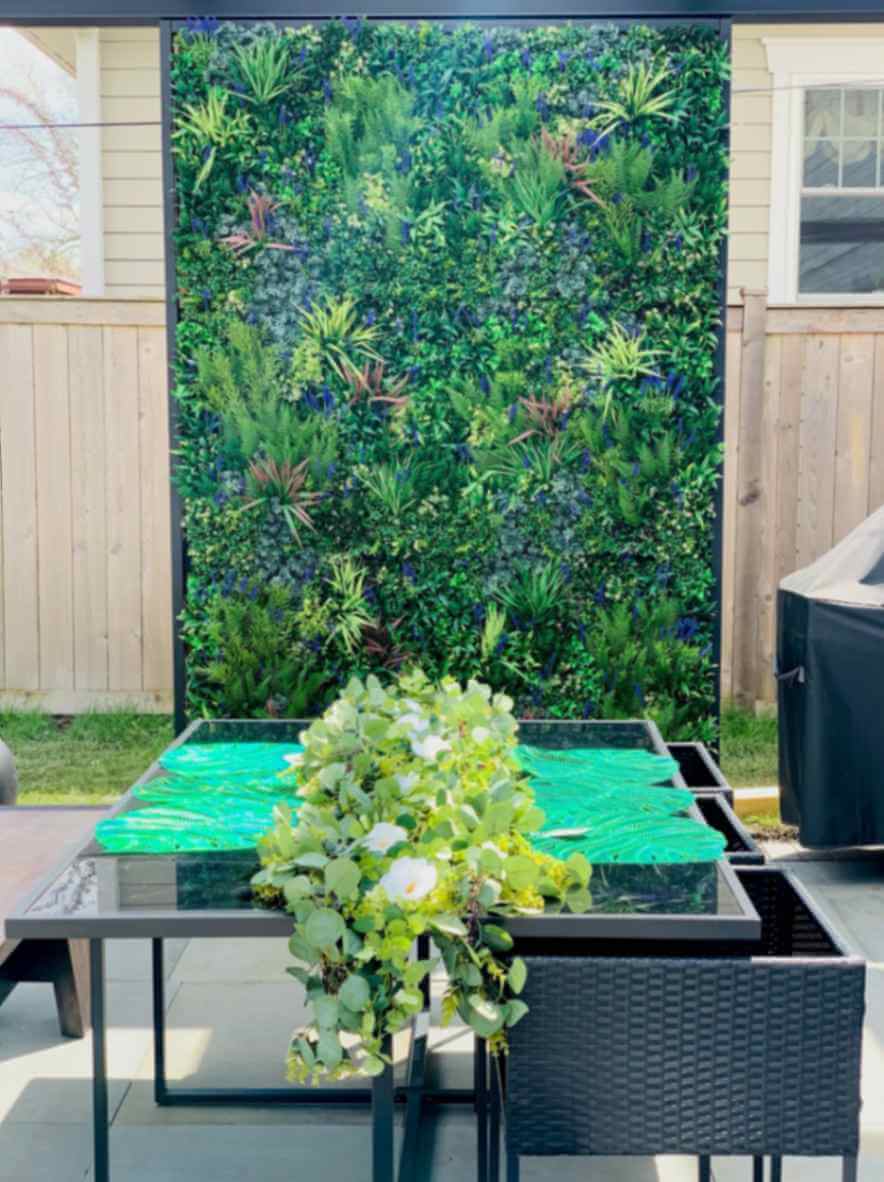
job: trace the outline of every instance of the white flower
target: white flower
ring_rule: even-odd
[[[392,902],[402,903],[419,901],[433,890],[437,881],[437,870],[430,860],[420,858],[403,857],[397,859],[381,879],[379,884]]]
[[[302,765],[304,760],[304,752],[298,752],[296,753],[286,753],[282,755],[283,760],[293,768],[296,768]]]
[[[402,793],[408,793],[419,782],[419,775],[416,771],[406,774],[398,774],[394,777]]]
[[[393,846],[407,839],[407,832],[403,827],[387,822],[376,823],[364,839],[364,844],[371,852],[383,855]]]
[[[487,740],[490,736],[490,731],[487,727],[481,726],[475,726],[472,731],[472,737],[475,743],[481,743]]]
[[[428,729],[429,725],[429,720],[415,713],[410,713],[400,716],[396,722],[411,731],[419,733]]]
[[[420,740],[414,736],[411,743],[414,754],[427,760],[434,761],[441,752],[451,750],[451,744],[437,735],[430,735]]]

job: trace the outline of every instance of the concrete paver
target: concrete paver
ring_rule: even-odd
[[[149,942],[116,940],[108,945],[109,1069],[112,1113],[111,1151],[114,1182],[231,1182],[254,1176],[265,1182],[334,1178],[369,1182],[370,1134],[368,1111],[361,1107],[157,1108],[153,1101]],[[169,941],[165,954],[168,1017],[167,1072],[172,1086],[284,1086],[284,1046],[305,1012],[299,986],[284,971],[290,960],[284,940]],[[89,1182],[91,1156],[90,1101],[91,1039],[65,1040],[58,1035],[51,992],[45,985],[21,985],[0,1009],[0,1182]],[[849,943],[869,959],[867,1024],[864,1048],[862,1142],[859,1182],[884,1182],[884,856],[790,864]],[[696,1159],[678,1158],[522,1159],[522,1182],[695,1182]],[[422,1137],[426,1182],[472,1182],[475,1175],[475,1130],[471,1111],[443,1108],[423,1122]],[[430,1085],[468,1087],[471,1081],[471,1036],[462,1028],[433,1028],[430,1041],[439,1053],[431,1059]],[[841,1175],[838,1160],[800,1158],[785,1162],[784,1182],[837,1182]],[[712,1162],[715,1182],[747,1182],[751,1175],[748,1159],[716,1159]],[[433,989],[435,1009],[444,983],[436,980]],[[405,1042],[396,1053],[404,1062]]]

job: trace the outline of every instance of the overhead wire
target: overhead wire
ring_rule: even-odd
[[[860,79],[854,78],[849,80],[765,87],[730,87],[730,97],[741,95],[764,95],[791,91],[816,90],[866,90],[873,89],[884,90],[884,81],[880,78]],[[152,127],[162,127],[162,120],[57,122],[10,124],[0,124],[0,131],[78,130],[89,129]],[[729,127],[750,125],[744,121],[730,120]]]

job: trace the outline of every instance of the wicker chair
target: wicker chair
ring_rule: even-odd
[[[771,1155],[773,1182],[778,1182],[783,1155],[841,1155],[845,1182],[855,1182],[859,1135],[861,1044],[866,964],[843,947],[797,882],[779,869],[748,867],[737,872],[764,922],[761,942],[748,955],[723,946],[698,955],[620,956],[529,956],[525,999],[531,1011],[512,1031],[505,1070],[495,1070],[491,1107],[490,1176],[497,1182],[501,1086],[504,1090],[507,1182],[518,1182],[520,1156],[697,1154],[701,1181],[710,1177],[710,1155],[752,1155],[755,1182],[763,1178],[763,1157]]]

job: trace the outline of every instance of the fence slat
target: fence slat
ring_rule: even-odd
[[[75,688],[83,690],[107,690],[108,680],[107,525],[106,517],[107,499],[106,469],[104,446],[105,422],[102,327],[70,326],[69,334],[72,470],[72,491]]]
[[[766,304],[764,294],[745,292],[741,362],[738,476],[736,494],[736,549],[734,586],[733,697],[744,704],[754,704],[756,680],[756,663],[758,628],[757,595],[761,566],[758,544],[762,471],[762,428],[764,381]]]
[[[757,547],[759,554],[757,597],[758,610],[757,655],[754,689],[754,701],[771,699],[773,684],[772,672],[775,637],[775,582],[777,509],[779,494],[779,434],[777,428],[779,418],[782,381],[782,337],[766,337],[761,434],[761,477],[759,502]]]
[[[70,409],[69,402],[67,332],[63,326],[39,325],[34,327],[34,402],[37,491],[39,616],[40,640],[40,687],[74,688],[73,598],[73,575],[71,505]]]
[[[799,428],[800,424],[803,362],[802,339],[796,336],[785,336],[781,339],[780,402],[777,424],[778,442],[778,485],[776,535],[776,561],[774,572],[775,589],[784,576],[793,572],[797,565],[797,527],[799,464]]]
[[[145,690],[164,690],[172,684],[172,634],[169,451],[165,334],[160,329],[139,329],[140,432],[142,510],[142,585],[144,626],[142,683]]]
[[[138,345],[137,328],[104,329],[105,436],[107,463],[107,516],[108,548],[107,571],[108,605],[109,689],[123,691],[140,691],[142,683],[141,508],[138,416]]]
[[[875,338],[872,419],[869,476],[869,510],[873,511],[884,504],[884,334]]]
[[[4,685],[29,691],[38,689],[40,664],[38,618],[36,477],[34,411],[33,331],[27,326],[0,324],[0,374],[4,374],[3,393],[0,402],[0,472],[2,503],[2,571]]]
[[[838,382],[833,535],[837,541],[863,521],[868,513],[869,489],[870,435],[872,419],[872,400],[874,376],[874,337],[870,335],[852,335],[842,338]]]
[[[722,597],[721,610],[722,632],[721,643],[721,693],[726,697],[732,693],[733,680],[734,610],[734,574],[736,554],[736,493],[739,457],[740,381],[741,368],[742,314],[739,319],[738,331],[733,331],[729,315],[726,342],[726,375],[724,421],[725,454],[722,503],[723,507]]]
[[[830,548],[833,541],[835,480],[833,460],[836,438],[838,374],[839,370],[840,338],[836,336],[808,336],[804,341],[802,385],[803,389],[801,418],[799,432],[799,498],[797,520],[797,555],[799,568],[807,564]]]

